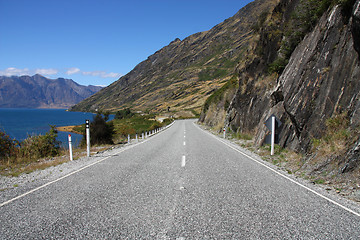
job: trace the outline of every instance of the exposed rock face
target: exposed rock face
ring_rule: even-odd
[[[283,95],[283,101],[275,102],[283,105],[283,111],[278,113],[285,121],[290,120],[291,124],[284,125],[283,135],[281,144],[303,152],[307,152],[311,139],[320,137],[325,129],[325,121],[336,114],[347,110],[350,114],[354,113],[359,100],[360,82],[360,71],[359,60],[354,49],[354,42],[349,26],[344,27],[339,6],[336,6],[333,10],[324,16],[314,30],[304,40],[297,48],[294,52],[289,63],[278,81],[278,85],[272,95],[276,99],[275,95]],[[359,124],[358,119],[353,119],[353,124]]]
[[[360,3],[358,0],[355,5],[354,4],[352,23],[351,24],[351,30],[353,35],[354,41],[354,46],[359,55],[359,60],[360,58]]]
[[[33,76],[24,76],[18,77],[14,76],[10,77],[0,76],[0,107],[3,108],[68,108],[99,91],[102,88],[97,86],[83,86],[78,84],[72,80],[60,78],[54,80],[48,79],[40,75],[35,75]]]
[[[324,14],[312,32],[307,35],[294,51],[285,69],[273,85],[271,81],[264,81],[264,72],[257,74],[257,69],[261,68],[261,60],[254,58],[239,72],[239,88],[228,111],[227,123],[235,131],[254,132],[256,145],[262,145],[268,131],[263,123],[271,114],[275,114],[283,123],[280,136],[280,145],[308,155],[311,148],[311,140],[323,137],[327,130],[326,121],[331,118],[340,114],[346,114],[349,120],[349,129],[357,129],[360,125],[360,63],[359,58],[360,34],[359,13],[360,1],[358,0],[354,6],[353,14],[348,24],[344,25],[344,19],[339,5]],[[359,143],[350,146],[343,156],[338,159],[339,169],[345,172],[355,168],[359,165]],[[281,1],[290,4],[295,1]],[[268,86],[264,87],[267,82]]]

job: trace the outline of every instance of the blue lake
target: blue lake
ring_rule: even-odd
[[[69,112],[64,109],[0,109],[0,129],[6,132],[10,137],[20,141],[24,140],[30,135],[44,134],[50,130],[50,125],[60,126],[79,125],[85,123],[86,119],[93,119],[94,114],[90,113],[76,112]],[[62,146],[66,147],[68,142],[68,133],[64,132],[58,132],[58,140],[62,142]],[[82,135],[71,133],[72,137],[72,141],[74,145],[78,145],[81,140]]]

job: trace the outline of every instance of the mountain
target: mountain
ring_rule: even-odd
[[[360,27],[360,0],[255,0],[233,16],[208,31],[191,35],[183,40],[177,39],[155,53],[113,84],[73,107],[72,110],[90,111],[96,109],[115,110],[128,107],[138,110],[159,113],[166,111],[170,107],[171,114],[181,116],[193,116],[201,111],[199,121],[220,132],[224,127],[237,136],[252,136],[253,144],[258,149],[265,144],[269,132],[263,123],[274,113],[282,123],[277,133],[280,147],[295,154],[295,157],[277,163],[281,168],[313,178],[324,178],[328,181],[351,182],[360,187]]]
[[[360,152],[360,0],[331,1],[327,0],[281,0],[272,11],[266,12],[259,18],[256,30],[257,40],[247,54],[247,60],[238,64],[236,68],[237,85],[216,91],[207,100],[200,117],[200,121],[220,131],[224,127],[239,135],[252,135],[256,147],[264,145],[269,132],[263,123],[274,113],[283,124],[278,130],[279,142],[280,147],[296,152],[300,156],[278,164],[289,171],[302,173],[312,178],[324,178],[328,181],[353,182],[359,184]]]
[[[33,76],[14,76],[8,77],[4,76],[0,76],[0,107],[3,108],[68,108],[90,96],[99,91],[103,87],[93,86],[82,86],[70,79],[59,78],[57,79],[49,79],[37,74]]]
[[[182,40],[176,39],[140,63],[130,72],[112,84],[91,97],[74,106],[71,110],[78,111],[92,111],[96,109],[118,110],[127,107],[137,110],[158,112],[165,111],[169,106],[173,112],[184,111],[191,115],[195,113],[199,113],[206,99],[214,90],[218,89],[233,77],[235,67],[247,50],[254,37],[252,28],[261,13],[274,7],[277,0],[258,0],[249,4],[238,12],[232,17],[219,24],[210,30],[194,34]]]

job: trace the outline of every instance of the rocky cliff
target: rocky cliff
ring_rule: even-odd
[[[279,131],[280,146],[296,151],[304,156],[295,171],[302,169],[311,173],[320,172],[327,176],[348,172],[357,173],[360,165],[359,153],[360,147],[360,71],[359,50],[360,46],[359,35],[359,13],[360,1],[342,1],[340,5],[335,1],[328,5],[321,6],[322,3],[332,1],[316,1],[312,10],[312,16],[320,12],[320,7],[324,7],[318,19],[309,26],[298,25],[292,15],[296,9],[300,12],[299,6],[305,2],[313,5],[314,1],[281,0],[273,11],[266,14],[258,32],[258,43],[250,50],[251,54],[245,62],[240,63],[237,67],[237,74],[239,86],[227,110],[226,120],[221,124],[229,127],[233,132],[249,133],[254,136],[255,145],[259,146],[263,144],[268,131],[264,124],[265,120],[273,113],[284,123]],[[208,116],[213,115],[213,111],[203,111],[200,120],[207,124],[220,125],[211,121]],[[219,102],[212,102],[212,109],[219,110]],[[290,31],[288,26],[296,27],[296,31]],[[301,16],[305,15],[306,9],[302,9]],[[301,36],[296,43],[294,36]],[[309,31],[301,35],[305,27]],[[294,48],[288,51],[292,43]]]
[[[158,51],[139,64],[130,72],[108,87],[86,100],[75,106],[70,110],[81,111],[92,111],[96,109],[118,110],[129,106],[135,110],[160,112],[167,110],[169,106],[175,112],[187,110],[191,113],[195,112],[199,113],[206,99],[214,90],[218,89],[228,81],[233,75],[235,66],[246,52],[249,45],[253,40],[253,32],[252,28],[261,12],[270,9],[276,4],[277,0],[256,0],[245,7],[233,16],[208,31],[196,33],[182,40],[176,39],[168,45]]]
[[[10,77],[0,76],[0,107],[3,108],[68,108],[72,106],[97,92],[101,89],[101,87],[95,86],[82,86],[70,79],[59,78],[54,80],[46,78],[38,74],[33,76],[23,76],[19,77],[15,76]]]

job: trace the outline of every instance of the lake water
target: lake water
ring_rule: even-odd
[[[21,141],[25,139],[30,135],[44,134],[50,130],[50,125],[60,126],[79,125],[85,123],[86,119],[93,119],[94,114],[90,113],[76,112],[68,112],[64,109],[0,109],[0,129],[4,131],[12,138]],[[64,132],[58,132],[58,140],[62,142],[62,146],[67,147],[68,141],[68,133]],[[82,135],[71,133],[72,137],[72,141],[74,145],[78,145],[81,140]]]

